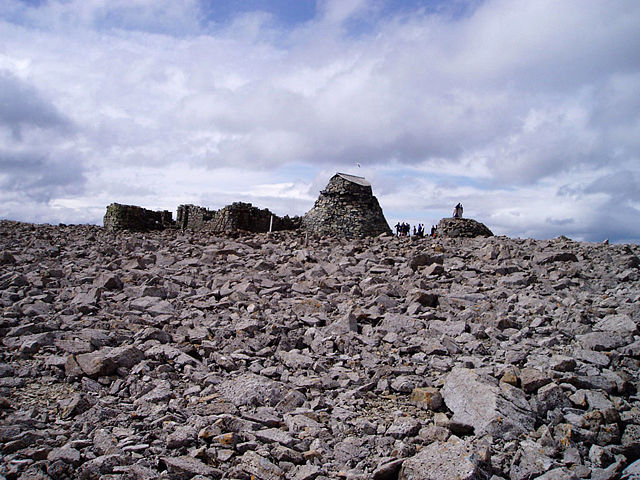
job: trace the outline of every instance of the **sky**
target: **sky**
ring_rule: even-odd
[[[282,215],[302,215],[312,207],[320,191],[337,171],[367,177],[390,225],[400,221],[430,225],[451,214],[455,204],[462,202],[465,216],[482,222],[499,236],[543,239],[565,236],[579,241],[640,243],[640,4],[634,0],[165,0],[1,0],[0,5],[0,218],[40,223],[101,224],[107,205],[115,202],[174,212],[181,203],[216,209],[240,200]]]

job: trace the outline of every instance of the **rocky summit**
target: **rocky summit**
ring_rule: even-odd
[[[33,225],[0,221],[0,477],[8,479],[160,479],[317,480],[336,479],[420,480],[640,479],[640,331],[640,246],[578,243],[562,237],[543,241],[490,237],[399,238],[388,235],[352,240],[310,236],[295,231],[237,236],[171,229],[144,233],[109,231],[95,226]]]

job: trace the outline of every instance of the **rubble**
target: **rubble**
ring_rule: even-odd
[[[293,231],[238,236],[174,229],[145,232],[113,231],[94,226],[34,225],[0,220],[0,478],[144,480],[169,479],[281,479],[304,480],[351,479],[401,480],[434,478],[503,479],[637,478],[640,453],[640,300],[640,246],[580,243],[565,238],[538,240],[498,237],[444,237],[417,239],[382,236],[353,239],[321,237]]]

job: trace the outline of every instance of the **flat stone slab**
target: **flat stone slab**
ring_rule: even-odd
[[[285,389],[281,383],[260,375],[248,373],[223,382],[215,387],[221,396],[235,405],[238,406],[248,405],[261,406],[267,405],[274,406],[283,398],[286,392]]]
[[[471,445],[462,441],[450,441],[445,443],[441,442],[434,442],[425,447],[416,455],[404,461],[397,480],[441,480],[445,479],[468,480],[484,480],[488,477],[482,468],[477,456],[473,454],[473,449]]]
[[[535,422],[535,415],[531,410],[529,404],[523,391],[503,382],[499,383],[493,379],[488,379],[477,374],[474,370],[458,367],[453,369],[446,378],[441,393],[445,403],[450,410],[454,413],[452,421],[473,427],[475,435],[491,434],[506,439],[510,439],[533,429]]]

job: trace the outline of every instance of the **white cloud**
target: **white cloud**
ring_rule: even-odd
[[[457,201],[504,233],[546,236],[569,232],[591,239],[612,203],[635,198],[636,183],[612,179],[640,176],[640,6],[632,1],[483,1],[458,16],[421,10],[392,13],[384,1],[326,0],[318,3],[318,17],[285,30],[266,12],[243,12],[224,25],[203,17],[198,2],[99,0],[49,1],[37,7],[9,0],[0,7],[0,59],[1,79],[17,94],[0,93],[9,108],[0,113],[0,129],[5,139],[5,158],[39,158],[38,168],[53,168],[58,174],[23,183],[24,191],[11,193],[35,203],[8,202],[0,214],[29,220],[55,216],[68,217],[73,208],[97,210],[96,202],[110,203],[122,194],[132,203],[176,208],[168,200],[190,203],[250,199],[286,206],[285,198],[295,200],[297,210],[311,207],[314,196],[336,170],[352,170],[358,161],[384,206],[393,216],[448,215]],[[18,175],[13,160],[0,163],[0,174],[9,182]],[[291,165],[304,165],[306,178],[281,178]],[[640,238],[640,227],[625,227],[619,238]],[[637,203],[629,202],[629,217],[638,219]],[[615,238],[616,224],[609,222],[607,227]],[[556,195],[574,191],[572,198]]]

